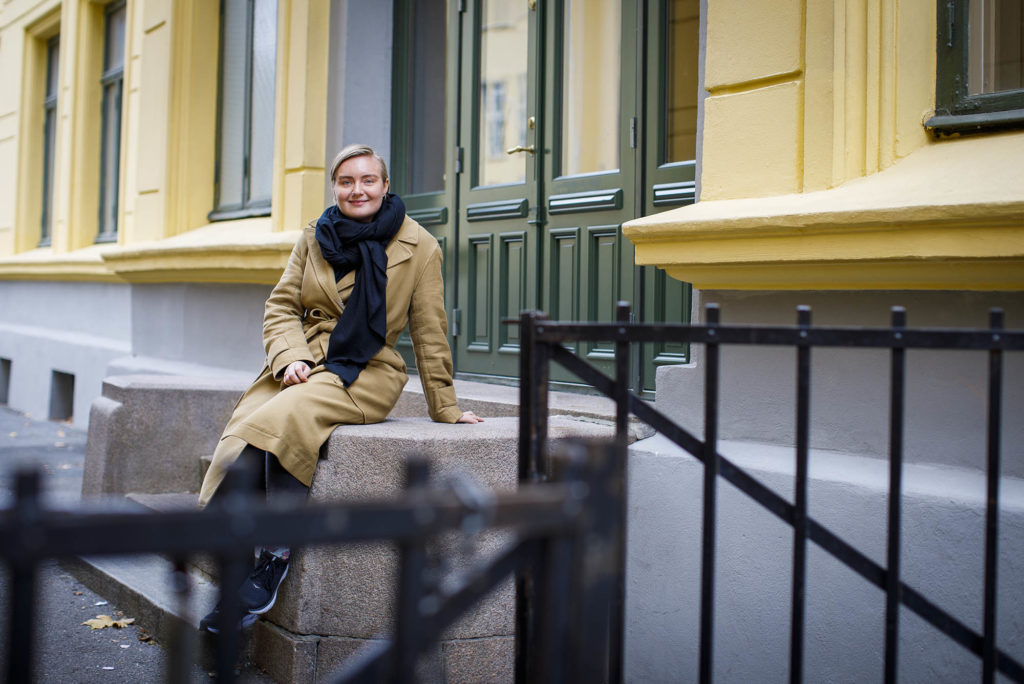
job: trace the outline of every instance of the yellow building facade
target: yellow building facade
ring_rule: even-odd
[[[930,0],[865,0],[845,2],[798,0],[754,4],[728,1],[708,3],[700,201],[695,205],[631,222],[625,232],[637,246],[637,263],[656,265],[699,288],[755,290],[1021,290],[1024,280],[1024,131],[998,128],[948,137],[931,132],[926,124],[936,113],[937,5]],[[1020,63],[1020,35],[1009,57]]]

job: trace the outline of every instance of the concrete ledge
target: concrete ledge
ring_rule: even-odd
[[[187,377],[164,375],[109,376],[103,383],[103,395],[94,402],[91,411],[83,480],[83,496],[113,494],[197,491],[201,482],[200,457],[212,452],[235,403],[248,384],[235,379]]]
[[[630,448],[626,610],[625,681],[676,682],[698,680],[703,466],[660,435]],[[793,529],[732,486],[719,480],[717,510],[715,629],[715,674],[724,681],[786,681],[788,674]],[[976,631],[981,631],[983,597],[985,476],[981,472],[964,468],[907,464],[903,476],[901,579]],[[883,673],[885,594],[815,545],[808,543],[804,675],[807,682],[878,681]],[[888,491],[888,460],[815,449],[810,453],[809,515],[885,568]],[[998,580],[999,611],[997,632],[1000,647],[1017,659],[1024,658],[1024,480],[1007,477],[1002,480]],[[900,681],[959,682],[980,678],[981,661],[903,607],[900,619]],[[747,442],[720,442],[721,453],[788,501],[793,501],[793,449]]]
[[[269,613],[258,638],[277,644],[256,650],[256,663],[265,669],[278,668],[289,675],[287,681],[313,681],[338,667],[358,646],[391,631],[397,554],[391,545],[361,544],[337,548],[308,548],[295,551],[291,569],[274,609]],[[379,424],[339,427],[329,440],[311,487],[311,498],[330,500],[361,500],[399,495],[403,485],[405,457],[419,451],[430,459],[433,481],[440,482],[461,472],[495,490],[512,490],[517,484],[518,419],[497,417],[475,425],[446,425],[423,419],[392,419]],[[510,578],[444,634],[438,655],[446,682],[511,681],[514,610],[513,582]],[[499,549],[506,539],[499,532],[468,539],[440,539],[435,548],[447,572],[460,570]],[[612,437],[612,426],[553,416],[549,433],[554,440],[572,437]],[[308,641],[311,637],[318,640],[315,670],[309,670]]]

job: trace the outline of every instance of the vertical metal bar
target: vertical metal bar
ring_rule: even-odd
[[[1001,402],[1002,384],[1002,351],[998,347],[989,350],[989,386],[987,426],[987,491],[985,545],[985,564],[983,634],[983,683],[988,684],[994,682],[997,669],[997,585],[1000,459]],[[995,308],[990,311],[990,326],[994,343],[998,343],[1003,325],[1003,313],[1001,309]]]
[[[809,344],[803,343],[797,346],[796,460],[793,533],[793,568],[791,614],[790,681],[795,684],[803,680],[803,661],[807,539],[808,517],[808,466],[810,397],[811,349]],[[801,305],[797,309],[801,339],[806,339],[811,323],[811,307]]]
[[[416,665],[424,639],[424,622],[421,607],[421,600],[424,594],[424,572],[426,568],[426,556],[425,541],[418,537],[414,540],[403,542],[400,547],[398,599],[396,609],[394,647],[391,652],[391,681],[406,682],[416,681]],[[406,467],[406,491],[416,497],[429,480],[429,461],[421,456],[408,459]]]
[[[613,464],[616,481],[614,485],[620,489],[618,522],[616,527],[614,556],[615,562],[615,594],[610,613],[609,640],[609,665],[608,682],[617,684],[623,680],[623,663],[625,608],[625,570],[627,547],[626,528],[627,502],[626,497],[628,473],[626,456],[628,443],[630,356],[630,341],[624,337],[615,343],[615,375],[614,398],[616,405],[616,454],[620,456]],[[620,335],[626,336],[630,319],[630,303],[621,300],[617,305],[617,321]]]
[[[719,309],[717,304],[710,303],[705,308],[705,320],[710,338],[706,345],[705,402],[705,424],[703,458],[704,463],[701,592],[700,681],[705,684],[712,681],[713,669],[714,585],[716,525],[716,483],[718,471],[717,438],[717,417],[719,386],[719,344],[714,340],[715,328],[719,322]]]
[[[906,310],[902,307],[892,307],[892,335],[896,343],[891,352],[890,445],[889,449],[890,469],[887,545],[885,642],[885,683],[894,684],[898,679],[898,628],[901,597],[900,584],[901,506],[904,410],[905,392],[905,349],[898,344],[902,337],[902,330],[906,324]]]
[[[534,323],[537,312],[523,311],[520,316],[520,366],[519,449],[518,478],[520,482],[528,482],[534,479],[535,454],[533,454],[535,425],[535,388],[533,384],[534,370],[535,334]],[[515,659],[515,681],[519,684],[528,683],[528,648],[531,617],[532,579],[524,564],[516,572]]]
[[[196,637],[195,624],[183,619],[176,619],[173,624],[166,678],[168,684],[188,683],[190,670],[196,650]],[[174,567],[171,574],[171,585],[179,615],[190,615],[189,608],[191,585],[187,569],[186,558],[176,556],[173,561]]]
[[[535,375],[533,380],[536,390],[534,410],[535,431],[533,437],[536,442],[534,449],[536,457],[536,471],[540,482],[548,479],[550,467],[548,456],[549,452],[547,439],[548,431],[549,404],[550,352],[550,343],[542,341],[535,337],[534,362],[534,371]],[[544,325],[549,319],[546,313],[539,311],[536,322],[538,335],[544,331]]]
[[[33,682],[34,637],[35,593],[38,571],[36,557],[30,553],[30,545],[36,538],[37,530],[33,529],[40,513],[40,475],[38,471],[19,471],[16,476],[15,501],[12,515],[19,531],[17,548],[7,550],[11,553],[10,609],[8,625],[8,682]]]
[[[235,673],[235,666],[241,643],[240,623],[243,613],[239,592],[239,588],[253,567],[252,549],[243,547],[238,551],[229,551],[219,556],[220,602],[220,619],[216,658],[217,682],[233,682]],[[240,534],[252,531],[253,506],[263,464],[250,459],[240,459],[232,468],[222,487],[225,491],[220,501],[214,500],[215,504],[231,516],[231,527]]]
[[[536,409],[535,365],[536,339],[535,325],[538,311],[523,311],[520,316],[520,339],[519,362],[520,366],[519,409],[519,482],[528,482],[534,479],[536,459],[536,455],[533,451],[536,445],[535,439],[536,423],[535,419]]]
[[[545,479],[547,474],[547,403],[549,364],[545,343],[538,342],[537,335],[547,317],[542,312],[530,311],[521,313],[520,381],[519,472],[520,482],[535,482]],[[536,642],[538,626],[536,613],[533,606],[536,588],[535,563],[526,563],[516,575],[516,682],[524,682],[532,680],[531,672],[540,653]]]
[[[569,681],[592,682],[598,683],[607,681],[609,664],[606,649],[608,642],[608,618],[615,596],[614,547],[620,508],[615,462],[624,458],[614,441],[591,444],[588,473],[587,534],[585,549],[585,565],[581,580],[586,584],[582,615],[577,629],[581,634],[581,642],[585,650],[579,662],[579,669]]]

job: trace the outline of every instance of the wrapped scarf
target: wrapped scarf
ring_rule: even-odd
[[[384,345],[386,334],[386,311],[387,261],[386,246],[397,233],[405,218],[405,205],[396,195],[385,194],[380,209],[371,222],[365,223],[346,218],[336,205],[329,206],[317,221],[315,234],[325,260],[334,268],[336,282],[350,271],[356,270],[354,288],[329,339],[325,367],[339,376],[346,387],[351,385],[368,362]]]

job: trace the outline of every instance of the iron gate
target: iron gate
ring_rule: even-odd
[[[616,464],[625,457],[607,443],[568,443],[557,476],[547,483],[521,486],[515,493],[499,493],[482,503],[428,485],[427,459],[411,458],[406,468],[407,489],[400,499],[356,503],[312,504],[291,508],[269,507],[256,487],[255,470],[227,479],[223,494],[204,511],[155,513],[91,512],[86,507],[70,512],[46,510],[40,506],[40,476],[38,470],[17,474],[14,507],[0,512],[0,558],[10,567],[10,600],[7,682],[32,682],[35,591],[40,564],[47,558],[146,553],[170,554],[175,560],[175,586],[184,607],[188,603],[189,585],[186,562],[194,554],[209,552],[218,559],[222,586],[240,586],[250,564],[254,545],[305,545],[376,541],[395,541],[400,552],[394,633],[358,653],[337,672],[323,679],[330,682],[414,682],[417,659],[435,643],[442,631],[504,579],[524,566],[537,581],[532,609],[544,618],[537,625],[545,647],[532,652],[530,667],[543,681],[597,681],[601,676],[585,647],[596,625],[606,624],[616,575],[611,540],[619,534],[621,483],[614,482]],[[474,531],[500,528],[512,532],[513,540],[451,583],[425,571],[428,545],[438,534],[462,531],[469,522]],[[167,674],[168,682],[188,682],[188,668],[195,654],[196,626],[177,620]],[[238,631],[226,629],[216,639],[217,681],[232,682],[240,640]],[[226,624],[234,624],[241,616],[237,592],[222,593],[221,609]]]
[[[628,417],[631,413],[704,463],[699,681],[712,680],[714,584],[717,480],[723,478],[793,528],[792,608],[790,643],[790,681],[803,681],[803,664],[807,539],[813,542],[886,594],[884,677],[887,684],[897,681],[898,615],[901,604],[982,660],[982,681],[991,684],[997,672],[1024,683],[1024,666],[996,647],[996,579],[999,502],[1001,417],[1004,352],[1024,350],[1024,331],[1004,331],[1002,311],[991,310],[989,330],[943,330],[907,329],[905,309],[894,306],[890,328],[812,327],[810,307],[798,307],[796,327],[720,325],[718,305],[708,304],[703,325],[630,323],[630,305],[619,302],[616,323],[552,322],[541,312],[524,312],[518,321],[521,338],[520,476],[522,482],[543,482],[548,476],[547,432],[549,363],[557,362],[616,403],[617,451],[625,454]],[[988,353],[987,450],[983,630],[979,634],[900,579],[900,538],[906,350],[910,349],[978,350]],[[886,567],[878,564],[808,515],[808,461],[811,365],[809,356],[813,347],[849,347],[891,349],[888,521]],[[795,498],[791,504],[718,452],[719,354],[721,344],[792,346],[797,354],[796,459]],[[630,344],[656,342],[695,343],[706,345],[704,440],[698,439],[629,390]],[[622,681],[625,533],[622,527],[616,542],[618,578],[605,654],[609,681]],[[615,379],[609,378],[565,347],[574,342],[615,342]],[[525,577],[518,586],[523,606],[517,636],[523,643],[522,654],[539,647],[535,616],[530,615],[531,582]],[[519,681],[531,680],[529,656],[516,663]],[[617,465],[617,479],[625,483],[625,460]]]

